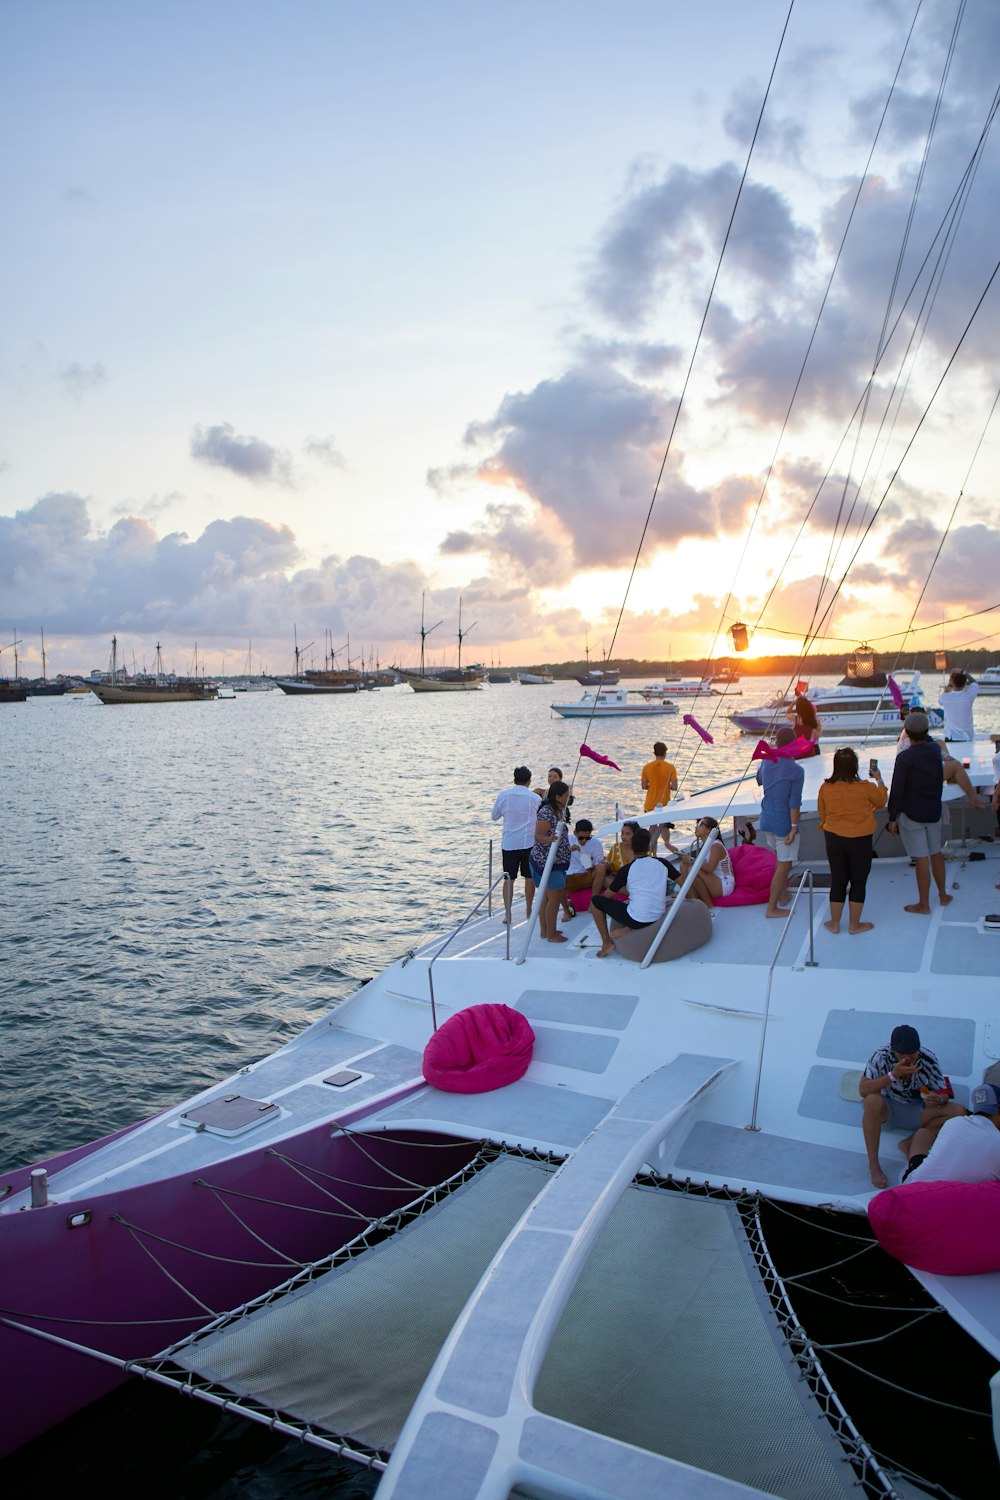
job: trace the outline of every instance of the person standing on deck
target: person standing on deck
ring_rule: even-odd
[[[787,894],[790,873],[799,853],[799,823],[805,770],[796,761],[784,758],[772,761],[762,761],[757,771],[756,780],[763,790],[759,826],[762,845],[776,852],[777,861],[765,914],[769,918],[787,917],[787,909],[782,903]],[[779,748],[791,743],[796,737],[794,726],[789,725],[778,728],[774,744]]]
[[[657,741],[653,746],[654,759],[643,767],[641,775],[641,787],[646,793],[644,812],[651,812],[661,806],[665,808],[669,803],[672,792],[677,792],[678,780],[675,766],[666,759],[667,748],[665,743]],[[665,825],[655,824],[649,825],[650,843],[650,852],[655,858],[657,843]]]
[[[888,828],[890,833],[900,835],[907,853],[914,862],[918,901],[903,907],[907,913],[930,915],[929,893],[932,874],[938,891],[939,904],[944,908],[953,900],[946,890],[946,873],[942,845],[942,793],[944,781],[943,763],[939,748],[930,739],[928,717],[923,711],[913,710],[906,718],[904,728],[910,741],[909,748],[897,754],[888,799]]]
[[[975,738],[973,719],[974,703],[979,691],[978,684],[965,672],[958,670],[952,672],[939,697],[939,704],[944,715],[944,725],[945,741],[967,741]]]
[[[514,880],[520,875],[525,881],[526,917],[531,917],[535,886],[531,874],[529,861],[539,804],[538,796],[530,788],[531,772],[526,766],[515,767],[513,775],[514,784],[497,795],[491,815],[493,822],[503,819],[503,832],[501,842],[502,867],[507,878],[502,885],[505,911],[504,923],[509,925],[511,918]]]
[[[937,1056],[921,1046],[917,1030],[909,1024],[900,1024],[893,1029],[889,1044],[876,1050],[869,1059],[858,1086],[864,1106],[862,1123],[872,1185],[879,1189],[887,1187],[887,1178],[879,1163],[878,1151],[882,1127],[909,1129],[910,1133],[898,1146],[904,1156],[908,1158],[917,1129],[925,1130],[926,1151],[946,1119],[965,1113],[964,1106],[949,1098]]]

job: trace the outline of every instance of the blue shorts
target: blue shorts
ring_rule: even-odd
[[[889,1119],[885,1122],[886,1128],[914,1131],[919,1127],[921,1114],[924,1107],[922,1101],[902,1102],[888,1095],[882,1095],[889,1108]]]
[[[566,888],[567,869],[561,869],[553,868],[550,872],[547,890],[562,890]],[[534,861],[530,861],[531,877],[537,887],[541,884],[543,873],[543,868],[536,865]]]

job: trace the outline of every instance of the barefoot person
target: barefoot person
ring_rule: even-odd
[[[634,857],[628,868],[627,886],[623,888],[628,898],[627,905],[609,895],[596,894],[591,901],[591,912],[602,940],[602,945],[597,956],[604,959],[614,948],[614,936],[626,928],[637,929],[660,922],[665,914],[669,876],[664,865],[649,856],[650,836],[648,829],[640,828],[633,833],[632,846]],[[609,916],[614,924],[609,934],[607,922]]]
[[[505,911],[504,924],[510,924],[514,881],[519,875],[525,879],[526,916],[530,919],[535,887],[530,873],[529,860],[539,806],[538,797],[530,788],[531,770],[524,766],[518,766],[513,771],[513,785],[500,792],[495,801],[491,815],[493,821],[503,820],[503,831],[501,841],[501,855],[503,871],[507,877],[502,885]]]
[[[856,752],[847,746],[835,751],[831,776],[820,785],[817,804],[820,827],[824,834],[831,877],[830,900],[830,917],[823,925],[833,934],[839,934],[845,899],[849,909],[849,934],[854,935],[871,931],[874,924],[860,920],[873,856],[873,836],[876,829],[875,812],[886,805],[887,793],[881,774],[876,765],[871,781],[861,781]]]
[[[548,793],[537,807],[533,844],[529,861],[533,881],[537,887],[541,882],[550,846],[556,842],[557,848],[539,915],[539,925],[542,938],[552,942],[562,943],[567,940],[557,929],[557,920],[570,860],[569,830],[565,818],[565,812],[570,796],[570,787],[564,782],[557,780],[549,785]]]
[[[944,778],[940,749],[930,740],[927,714],[915,709],[908,714],[903,726],[910,741],[909,748],[897,754],[888,800],[889,831],[901,837],[907,854],[913,859],[918,901],[903,907],[908,913],[928,915],[931,876],[937,888],[939,903],[943,908],[953,900],[946,890],[946,873],[942,845],[942,793]]]
[[[782,904],[787,895],[789,875],[799,853],[799,822],[805,771],[798,763],[787,758],[772,761],[762,761],[757,771],[756,780],[763,790],[759,827],[761,845],[775,851],[777,862],[770,888],[765,916],[769,918],[787,917],[788,909]],[[796,739],[794,728],[789,725],[778,729],[775,738],[776,747],[781,748]]]
[[[966,1113],[963,1106],[949,1099],[938,1060],[934,1053],[922,1047],[916,1028],[902,1023],[892,1030],[889,1044],[878,1049],[872,1054],[859,1081],[859,1094],[864,1104],[862,1124],[872,1185],[879,1189],[887,1187],[887,1178],[879,1162],[879,1143],[883,1126],[910,1132],[898,1147],[904,1157],[909,1157],[914,1135],[919,1129],[927,1132],[922,1138],[926,1152],[946,1119]]]

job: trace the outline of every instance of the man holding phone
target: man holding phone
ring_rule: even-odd
[[[859,1081],[859,1093],[864,1105],[862,1123],[872,1185],[879,1189],[887,1187],[887,1178],[880,1165],[878,1153],[882,1127],[910,1131],[898,1147],[904,1156],[908,1158],[914,1133],[919,1129],[925,1131],[926,1151],[946,1119],[967,1113],[951,1096],[936,1055],[922,1047],[917,1030],[904,1022],[893,1029],[888,1046],[881,1047],[872,1054]]]
[[[901,838],[907,853],[914,862],[918,901],[904,906],[904,911],[914,914],[930,915],[929,893],[932,874],[938,893],[939,903],[943,908],[953,900],[946,890],[946,870],[942,847],[942,794],[944,782],[943,762],[938,747],[930,738],[928,717],[923,711],[913,710],[905,718],[904,727],[911,745],[897,754],[888,799],[888,831]]]

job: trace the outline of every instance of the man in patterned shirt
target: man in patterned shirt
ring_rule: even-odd
[[[887,1178],[879,1163],[878,1151],[882,1127],[908,1130],[909,1134],[898,1146],[904,1157],[908,1156],[913,1133],[921,1127],[927,1131],[931,1142],[947,1118],[965,1113],[964,1108],[949,1097],[937,1057],[927,1049],[922,1049],[916,1028],[901,1023],[892,1030],[889,1045],[876,1050],[869,1059],[859,1083],[859,1093],[863,1103],[863,1132],[873,1187],[881,1189],[887,1187]]]

